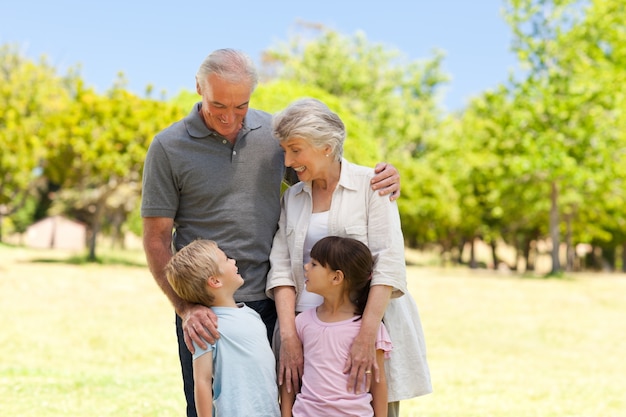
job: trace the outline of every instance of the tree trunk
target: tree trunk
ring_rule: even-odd
[[[470,256],[469,267],[472,269],[476,269],[477,267],[475,252],[475,238],[471,240],[470,245]]]
[[[458,253],[456,259],[456,263],[457,265],[461,265],[464,263],[463,260],[463,255],[466,242],[467,241],[463,238],[461,238],[458,247]]]
[[[565,218],[566,222],[566,234],[565,238],[566,244],[566,271],[570,272],[574,270],[575,252],[572,241],[572,215],[568,214]]]
[[[97,237],[100,230],[101,221],[102,213],[104,209],[106,198],[101,197],[96,203],[96,208],[91,226],[92,230],[91,237],[89,243],[89,247],[88,262],[94,262],[97,260],[96,253],[96,249]]]
[[[525,261],[525,272],[529,272],[534,271],[535,268],[534,261],[531,257],[531,247],[532,239],[529,237],[524,239],[523,254]]]
[[[497,246],[496,242],[493,238],[490,242],[492,256],[493,268],[495,270],[499,269],[498,268],[499,260],[496,252]]]
[[[552,249],[551,253],[552,257],[552,265],[551,274],[558,274],[561,270],[559,255],[560,243],[559,220],[558,195],[558,187],[555,181],[551,183],[551,202],[549,226],[552,243]]]
[[[603,263],[603,270],[611,272],[615,271],[616,267],[616,254],[617,250],[615,245],[602,245]]]

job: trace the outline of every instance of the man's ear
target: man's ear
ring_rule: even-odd
[[[207,279],[207,285],[212,288],[218,288],[222,286],[222,284],[221,280],[219,276],[213,275],[214,276],[209,276]]]

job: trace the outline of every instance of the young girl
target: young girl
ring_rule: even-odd
[[[335,236],[328,236],[318,241],[310,251],[311,261],[305,265],[306,289],[323,297],[322,305],[303,312],[296,317],[296,329],[303,346],[304,365],[301,389],[295,398],[282,389],[282,415],[295,417],[328,415],[337,416],[387,416],[387,389],[384,370],[384,359],[389,356],[392,346],[387,332],[382,322],[379,329],[376,346],[380,381],[371,381],[371,392],[347,392],[348,374],[342,373],[352,344],[360,328],[360,319],[367,301],[373,267],[372,255],[367,246],[354,239]],[[367,377],[371,378],[371,370],[367,370]]]

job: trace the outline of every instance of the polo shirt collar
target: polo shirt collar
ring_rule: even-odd
[[[190,136],[194,138],[202,138],[216,134],[214,130],[208,128],[204,122],[200,112],[202,102],[197,102],[193,107],[191,111],[185,119],[185,126]],[[243,122],[241,133],[245,133],[262,127],[262,118],[259,117],[256,111],[249,109]]]

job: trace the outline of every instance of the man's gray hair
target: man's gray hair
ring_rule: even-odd
[[[220,49],[216,50],[206,57],[200,66],[195,77],[197,81],[203,88],[209,75],[214,74],[232,84],[249,83],[251,88],[251,93],[256,88],[258,81],[258,75],[254,63],[248,55],[241,51],[227,48],[229,49]]]
[[[332,156],[337,160],[341,160],[343,152],[343,145],[346,135],[345,125],[336,113],[332,112],[323,102],[312,98],[304,98],[294,102],[273,117],[273,135],[281,142],[294,138],[299,138],[309,141],[314,148],[321,148],[330,144]]]

